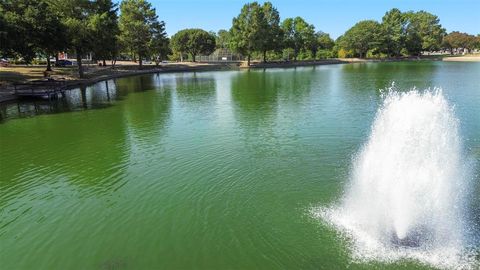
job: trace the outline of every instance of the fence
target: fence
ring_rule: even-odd
[[[243,59],[242,55],[235,54],[226,49],[217,49],[215,52],[210,55],[204,55],[196,56],[196,61],[201,62],[235,62],[242,61]]]

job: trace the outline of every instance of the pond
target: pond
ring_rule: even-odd
[[[356,156],[368,140],[377,111],[383,104],[384,94],[393,82],[397,91],[439,87],[458,118],[460,139],[470,160],[480,161],[480,63],[410,62],[392,62],[321,66],[282,69],[156,74],[109,80],[85,88],[68,91],[65,97],[55,101],[23,101],[0,105],[0,262],[3,269],[344,269],[431,269],[440,266],[413,259],[385,260],[362,260],[352,255],[353,240],[311,212],[313,208],[330,206],[339,202],[350,182],[352,165]],[[476,209],[480,208],[479,169],[474,164],[466,215],[471,227],[465,249],[477,250],[480,218]]]

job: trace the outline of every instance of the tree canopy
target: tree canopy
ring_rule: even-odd
[[[285,37],[285,47],[293,49],[293,55],[295,60],[302,49],[310,49],[316,45],[315,29],[313,25],[307,23],[303,18],[299,17],[293,18],[288,18],[283,21],[281,26],[283,30]]]
[[[366,21],[361,21],[356,24],[351,28],[345,32],[345,34],[341,37],[339,41],[339,45],[343,48],[354,51],[357,56],[362,57],[366,57],[367,51],[378,49],[382,41],[381,42],[382,31],[380,23],[372,20],[364,20]]]
[[[186,53],[190,54],[194,63],[198,54],[208,54],[212,53],[215,49],[215,45],[216,43],[215,38],[212,34],[205,31],[201,29],[185,29],[178,32],[172,36],[171,43],[173,50],[180,53],[183,62],[183,54]]]
[[[119,19],[120,39],[124,47],[131,52],[131,54],[138,57],[140,69],[142,67],[143,59],[149,55],[149,45],[152,39],[154,32],[158,30],[158,25],[164,23],[158,21],[158,17],[155,10],[150,3],[145,0],[123,0],[120,6],[121,14]]]
[[[464,49],[468,51],[469,52],[475,48],[479,48],[480,46],[480,36],[475,37],[475,36],[467,34],[468,33],[463,33],[456,31],[454,31],[445,36],[444,37],[442,43],[442,47],[450,51],[451,54],[453,54],[453,50],[456,49]]]
[[[88,22],[92,32],[93,38],[92,50],[96,59],[103,61],[103,65],[106,66],[106,59],[110,59],[114,60],[116,57],[118,44],[117,37],[119,35],[120,31],[118,26],[117,5],[110,0],[97,0],[97,4],[95,6],[95,11]]]
[[[250,65],[250,60],[252,53],[262,48],[262,40],[264,32],[265,22],[265,15],[262,7],[256,2],[246,4],[243,6],[239,15],[233,19],[232,27],[230,31],[230,45],[232,49],[242,54],[247,56],[247,64]]]

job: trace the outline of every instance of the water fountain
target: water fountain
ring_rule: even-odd
[[[418,261],[441,269],[469,269],[474,267],[466,250],[466,222],[464,210],[468,195],[471,163],[464,155],[462,143],[459,133],[459,121],[455,116],[453,108],[438,89],[422,91],[414,90],[401,93],[390,89],[385,95],[383,104],[378,111],[368,140],[353,160],[350,182],[340,203],[329,208],[315,209],[314,213],[347,236],[351,243],[353,258],[360,261],[372,261],[393,262],[404,259]]]

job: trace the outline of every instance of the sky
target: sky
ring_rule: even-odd
[[[372,19],[380,21],[385,12],[395,7],[403,11],[415,10],[413,11],[425,10],[438,16],[443,27],[447,29],[447,32],[456,31],[466,32],[472,34],[480,34],[480,0],[271,0],[272,4],[278,9],[282,20],[288,17],[302,16],[308,23],[313,24],[317,30],[329,33],[333,38],[337,38],[357,22],[361,20]],[[190,28],[201,28],[208,31],[217,31],[221,29],[230,29],[232,22],[232,18],[238,15],[243,5],[253,1],[237,0],[148,0],[155,8],[160,20],[165,21],[167,34],[171,36],[181,29]],[[262,3],[265,1],[257,1]]]

